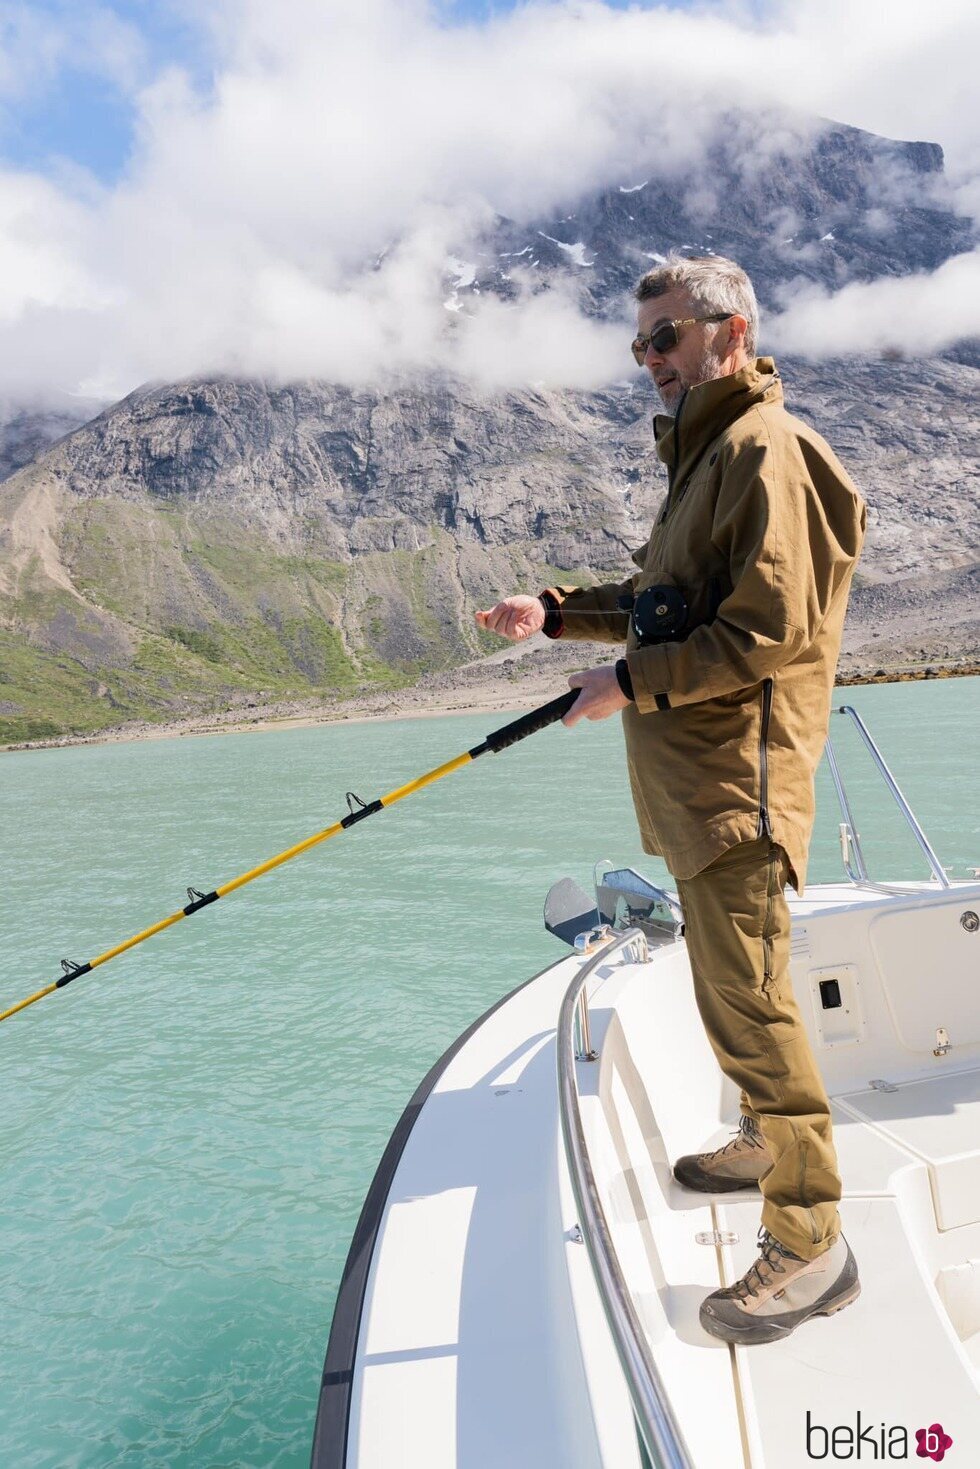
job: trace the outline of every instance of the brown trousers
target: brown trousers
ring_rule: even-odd
[[[774,1162],[759,1184],[764,1198],[762,1224],[777,1240],[803,1259],[812,1259],[831,1247],[841,1229],[837,1207],[841,1191],[827,1095],[802,1022],[789,977],[790,917],[784,893],[790,866],[784,849],[765,837],[733,846],[693,878],[676,882],[684,914],[696,1003],[722,1072],[740,1087],[742,1112],[756,1119]]]

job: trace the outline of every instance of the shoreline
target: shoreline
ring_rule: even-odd
[[[517,713],[557,695],[554,690],[542,691],[539,697],[531,691],[495,697],[489,689],[485,696],[462,703],[435,701],[377,711],[361,708],[363,701],[353,700],[350,713],[337,706],[279,715],[268,713],[245,717],[234,711],[225,711],[229,717],[222,719],[221,713],[208,716],[192,716],[184,720],[134,726],[122,725],[91,733],[56,736],[46,739],[0,745],[0,754],[73,747],[246,733],[260,733],[333,724],[353,724],[462,715]]]
[[[418,685],[395,694],[382,692],[353,698],[346,703],[319,704],[312,699],[262,706],[253,701],[240,706],[158,723],[132,722],[89,733],[69,734],[0,745],[0,754],[91,745],[307,728],[328,724],[349,724],[456,715],[503,715],[515,713],[558,696],[567,671],[550,668],[520,679],[523,687],[515,689],[512,680],[496,680],[491,677],[474,678],[472,688],[430,689]],[[909,665],[871,671],[839,672],[834,687],[939,680],[980,675],[980,659],[950,664]]]

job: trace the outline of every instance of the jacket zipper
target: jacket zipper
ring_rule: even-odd
[[[679,465],[680,458],[679,449],[679,427],[681,415],[686,404],[687,395],[685,392],[678,407],[674,422],[673,441],[674,455],[668,478],[668,493],[671,494]]]
[[[673,490],[679,462],[679,428],[680,418],[686,402],[687,394],[686,391],[679,404],[674,418],[673,433],[673,462],[668,469],[668,493],[658,523],[663,523],[667,516],[672,505]]]
[[[670,511],[683,497],[705,455],[716,440],[709,438],[693,461],[679,487],[675,498],[674,491],[680,457],[679,432],[680,417],[686,402],[686,392],[680,403],[674,420],[673,437],[673,463],[668,469],[668,494],[665,500],[664,506],[657,523],[659,525],[665,521]]]
[[[771,841],[773,835],[768,806],[768,750],[767,746],[773,694],[773,680],[768,678],[763,681],[761,728],[760,733],[760,805],[757,837],[767,836]]]

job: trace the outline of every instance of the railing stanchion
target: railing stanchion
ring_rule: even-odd
[[[617,934],[590,957],[568,988],[561,1007],[557,1033],[559,1106],[565,1154],[582,1237],[586,1247],[599,1295],[625,1378],[640,1438],[653,1469],[695,1469],[624,1277],[599,1194],[587,1147],[577,1088],[574,1036],[577,1021],[584,1016],[586,1045],[588,1034],[587,1003],[583,1006],[587,983],[599,966],[633,943],[644,960],[647,955],[646,937],[636,928]]]
[[[951,884],[937,856],[860,715],[853,706],[845,705],[838,708],[835,712],[848,716],[855,725],[878,770],[924,855],[935,878],[943,888],[949,888]],[[850,828],[850,836],[860,876],[856,879],[848,869],[850,879],[874,886],[869,877],[857,834],[829,738],[827,746],[828,761],[845,818]]]

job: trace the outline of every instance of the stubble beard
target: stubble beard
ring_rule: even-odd
[[[683,374],[678,373],[676,378],[669,384],[667,395],[658,387],[658,392],[665,409],[670,416],[675,416],[682,396],[690,389],[706,382],[715,380],[723,375],[723,362],[716,352],[706,346],[694,367]]]

